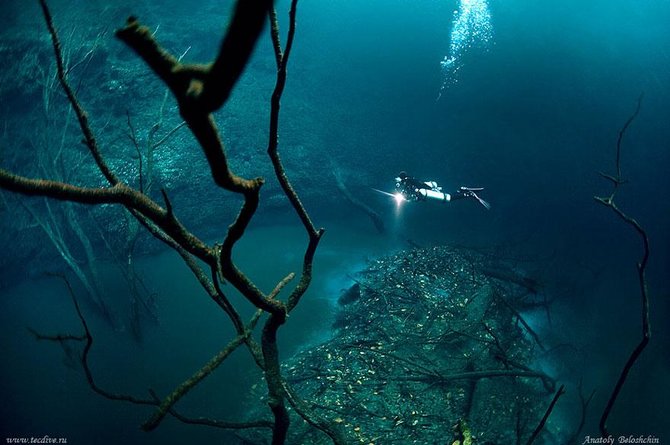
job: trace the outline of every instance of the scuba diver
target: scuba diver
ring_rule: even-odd
[[[477,193],[484,189],[480,187],[461,187],[452,194],[443,192],[441,187],[434,181],[427,181],[423,182],[409,176],[403,170],[395,179],[397,193],[394,195],[398,201],[424,201],[429,199],[444,202],[444,203],[465,198],[471,198],[476,200],[488,210],[491,206],[488,202],[480,198]]]

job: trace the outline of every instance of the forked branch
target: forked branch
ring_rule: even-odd
[[[66,277],[54,274],[58,278],[62,279],[65,284],[85,333],[81,336],[69,335],[46,335],[40,334],[33,329],[29,329],[38,340],[46,340],[62,342],[70,340],[77,341],[86,341],[80,361],[88,383],[92,390],[103,397],[112,400],[127,402],[138,405],[152,405],[158,407],[157,411],[143,427],[146,430],[154,428],[164,417],[168,413],[184,423],[205,425],[227,429],[240,429],[264,427],[268,428],[272,426],[270,422],[265,420],[246,422],[236,422],[224,421],[206,418],[191,418],[178,413],[174,408],[174,404],[208,375],[250,335],[261,314],[260,309],[251,319],[244,333],[236,337],[220,352],[188,380],[183,383],[167,398],[162,403],[153,391],[149,390],[151,398],[145,399],[126,394],[110,392],[99,386],[95,380],[89,364],[89,354],[93,344],[93,338],[87,322],[82,312],[74,292]]]
[[[82,362],[89,384],[95,392],[106,398],[159,407],[144,426],[145,430],[155,428],[168,412],[184,422],[232,428],[268,427],[270,422],[229,423],[203,419],[189,419],[174,411],[174,404],[225,360],[234,348],[246,343],[260,368],[265,372],[271,409],[275,417],[273,427],[273,444],[282,444],[286,440],[289,422],[284,402],[287,396],[282,380],[277,342],[277,332],[286,320],[287,315],[299,302],[311,282],[314,255],[324,230],[315,227],[287,176],[278,153],[278,132],[280,101],[286,82],[287,65],[294,38],[297,0],[292,0],[289,15],[290,22],[285,50],[281,49],[276,15],[273,10],[271,0],[237,1],[233,16],[216,59],[208,65],[185,64],[162,48],[155,39],[153,34],[134,17],[128,19],[126,26],[116,32],[117,37],[133,49],[163,81],[176,98],[180,113],[198,141],[208,162],[214,182],[220,187],[243,196],[244,202],[235,220],[229,227],[224,242],[211,248],[190,232],[177,220],[166,192],[162,191],[165,202],[163,207],[143,193],[128,186],[116,177],[103,158],[86,115],[67,79],[59,40],[45,0],[40,1],[52,41],[58,68],[58,78],[78,118],[84,140],[98,167],[110,185],[105,188],[80,187],[61,182],[23,177],[0,169],[0,187],[27,195],[35,195],[88,204],[116,203],[122,205],[157,238],[173,248],[182,256],[209,295],[230,316],[238,335],[215,357],[162,401],[153,392],[148,400],[108,392],[97,386],[87,362],[93,339],[76,299],[70,290],[76,310],[86,333]],[[212,114],[225,103],[247,63],[267,17],[271,19],[273,44],[278,67],[276,85],[271,98],[269,156],[282,189],[296,212],[308,235],[300,279],[284,304],[275,298],[292,278],[293,273],[281,280],[269,294],[264,294],[232,261],[232,249],[243,235],[258,207],[262,178],[245,179],[233,173],[229,167],[226,152]],[[258,308],[270,314],[263,330],[261,355],[258,345],[251,339],[250,334],[260,315],[260,310],[249,325],[243,326],[237,313],[223,294],[218,282],[220,276],[225,279]],[[313,418],[304,410],[296,410],[309,422],[327,432],[336,443],[345,442],[325,422]],[[195,258],[202,260],[212,271],[211,282],[196,263]],[[290,398],[295,407],[300,403],[294,396]]]
[[[631,353],[622,370],[601,417],[599,425],[602,436],[609,436],[607,425],[607,420],[631,370],[650,340],[651,334],[650,320],[649,318],[650,306],[647,283],[645,274],[650,252],[648,235],[639,223],[620,209],[613,200],[619,185],[622,184],[620,160],[621,142],[626,131],[639,112],[642,94],[638,99],[635,111],[628,119],[620,131],[617,143],[616,166],[616,177],[603,176],[613,181],[613,190],[609,197],[593,197],[596,201],[610,208],[617,216],[634,229],[641,239],[643,252],[640,261],[636,264],[637,269],[641,303],[641,325],[642,329],[640,341]]]

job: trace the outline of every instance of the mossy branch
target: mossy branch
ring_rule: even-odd
[[[130,210],[134,210],[151,221],[181,245],[186,250],[202,260],[210,263],[214,261],[213,252],[207,245],[186,229],[172,213],[162,207],[145,195],[121,182],[106,188],[90,188],[76,186],[56,181],[41,179],[33,179],[14,174],[4,169],[0,169],[0,188],[30,196],[44,196],[54,199],[85,204],[121,204]]]
[[[257,5],[253,7],[242,5],[249,2],[238,2],[234,17],[216,61],[208,66],[183,64],[160,46],[147,27],[142,25],[132,16],[124,27],[115,34],[136,52],[166,84],[175,96],[182,116],[201,146],[209,164],[214,181],[219,187],[244,195],[244,203],[236,219],[230,227],[220,250],[219,260],[222,275],[256,306],[268,312],[284,317],[286,312],[283,304],[266,296],[237,268],[232,259],[232,250],[236,242],[242,237],[258,206],[260,189],[264,182],[262,178],[248,180],[235,175],[229,168],[225,150],[211,113],[225,102],[250,54],[270,7]],[[234,42],[239,40],[239,48],[233,50]],[[223,84],[218,86],[219,79],[224,79]],[[258,16],[263,17],[256,27]],[[249,19],[248,26],[243,24]],[[225,60],[231,60],[227,66]]]
[[[238,1],[234,13],[217,57],[208,73],[203,88],[201,106],[210,111],[220,108],[227,100],[231,91],[241,74],[247,63],[264,26],[266,18],[272,9],[273,0],[256,0],[254,1]]]
[[[82,362],[89,384],[95,392],[110,399],[160,407],[144,427],[152,430],[168,412],[183,422],[230,428],[270,427],[267,421],[240,423],[221,422],[208,419],[189,419],[174,411],[173,406],[179,399],[211,372],[239,345],[246,343],[259,366],[264,370],[269,392],[270,406],[275,417],[273,425],[273,444],[283,444],[287,436],[289,421],[284,402],[286,396],[280,371],[277,332],[291,310],[296,307],[311,282],[313,259],[324,229],[316,229],[287,176],[278,153],[278,132],[280,101],[286,82],[286,69],[294,38],[297,0],[292,0],[289,14],[290,22],[285,50],[281,50],[276,16],[271,0],[247,1],[239,0],[217,57],[212,63],[204,65],[184,64],[160,46],[151,32],[134,17],[128,19],[126,26],[116,32],[117,37],[134,50],[166,85],[175,97],[182,117],[198,141],[208,162],[214,182],[226,190],[243,195],[244,202],[221,245],[210,248],[187,230],[176,218],[166,192],[162,191],[165,202],[165,209],[140,191],[130,188],[118,179],[104,161],[85,113],[68,83],[59,41],[45,0],[40,1],[52,40],[58,68],[58,77],[78,118],[85,142],[110,186],[105,188],[86,188],[60,182],[23,177],[0,169],[0,187],[27,195],[36,195],[87,204],[114,203],[124,205],[153,235],[178,251],[210,296],[230,317],[238,332],[237,337],[201,369],[161,402],[153,392],[149,400],[107,392],[96,385],[87,361],[94,340],[70,288],[77,313],[86,332]],[[285,304],[274,298],[292,278],[293,273],[281,280],[267,296],[236,267],[232,259],[232,248],[243,235],[258,207],[260,189],[264,182],[262,178],[244,179],[230,171],[224,146],[211,113],[225,103],[248,61],[267,16],[271,19],[273,44],[278,65],[277,80],[271,99],[269,154],[279,183],[305,228],[309,239],[304,255],[301,277]],[[223,294],[218,284],[219,275],[229,282],[257,307],[270,314],[262,334],[262,358],[258,347],[250,338],[250,333],[261,314],[260,310],[250,325],[242,327],[239,317]],[[195,257],[203,261],[213,270],[211,283],[195,262]],[[303,411],[300,415],[316,424],[308,415]],[[320,429],[329,432],[327,424]]]
[[[273,165],[278,181],[304,226],[310,238],[317,238],[321,236],[321,231],[316,229],[302,203],[290,182],[281,161],[278,151],[278,135],[280,104],[286,82],[288,61],[294,41],[297,0],[292,0],[289,15],[289,28],[286,45],[283,53],[278,42],[274,44],[275,54],[278,60],[277,79],[271,99],[269,142],[267,151]],[[278,34],[278,27],[276,15],[272,16],[273,42]]]
[[[296,22],[297,0],[292,0],[289,15],[289,27],[285,48],[282,52],[277,16],[273,9],[270,14],[271,36],[277,64],[276,84],[271,97],[269,140],[267,152],[272,162],[275,173],[281,187],[302,223],[308,235],[309,241],[304,255],[301,279],[290,295],[285,306],[286,314],[295,308],[311,283],[314,254],[324,231],[315,227],[286,174],[278,152],[278,133],[281,98],[286,84],[288,62],[294,39]],[[290,420],[284,401],[287,396],[281,375],[277,337],[278,330],[285,321],[287,315],[273,313],[264,325],[262,336],[262,347],[265,366],[265,373],[268,390],[268,403],[275,417],[275,425],[273,430],[272,445],[280,445],[286,441]],[[339,437],[327,423],[317,420],[304,409],[295,411],[311,424],[325,432],[337,443],[342,443]]]
[[[241,32],[245,25],[236,24],[238,20],[245,20],[255,14],[262,14],[263,20],[268,11],[257,5],[250,9],[239,5],[255,3],[239,1],[235,16],[218,57],[215,62],[209,65],[184,64],[160,46],[149,29],[143,25],[134,17],[130,17],[124,27],[116,31],[116,36],[136,52],[168,87],[176,98],[182,116],[201,146],[209,164],[214,182],[224,189],[245,194],[258,191],[264,182],[259,178],[248,180],[235,175],[230,171],[224,147],[211,113],[222,106],[227,98],[249,57],[253,48],[249,43],[256,40],[261,31],[250,24],[246,32]],[[224,51],[239,38],[242,48],[236,51]],[[231,64],[226,66],[224,61],[231,58]]]

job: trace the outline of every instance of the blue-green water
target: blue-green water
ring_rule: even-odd
[[[610,422],[617,434],[653,435],[670,441],[661,406],[668,396],[667,270],[670,264],[670,151],[670,30],[670,2],[660,0],[576,1],[464,0],[300,1],[297,30],[281,112],[280,150],[289,174],[317,225],[327,229],[315,260],[315,283],[281,334],[283,358],[328,336],[340,290],[351,284],[348,275],[364,267],[366,259],[408,247],[406,239],[423,246],[451,244],[498,250],[502,255],[537,258],[523,266],[554,301],[553,325],[535,318],[538,331],[580,350],[581,365],[550,361],[555,378],[575,385],[583,376],[585,391],[596,390],[584,433],[597,434],[597,420],[619,372],[640,334],[639,295],[635,264],[642,253],[637,235],[592,197],[609,195],[611,185],[597,172],[613,173],[617,134],[643,94],[640,112],[622,138],[623,184],[617,194],[617,204],[646,228],[652,245],[647,278],[652,302],[653,339],[631,374]],[[0,275],[2,367],[0,421],[1,437],[68,437],[70,443],[233,443],[226,433],[167,420],[152,434],[138,430],[149,410],[103,399],[91,392],[78,366],[67,367],[60,346],[34,340],[25,327],[48,333],[82,333],[63,283],[42,274],[69,270],[38,220],[63,223],[67,215],[60,204],[52,203],[53,221],[40,198],[23,201],[37,216],[32,215],[16,196],[4,191],[0,207],[2,258]],[[79,96],[113,169],[130,185],[138,185],[138,158],[129,136],[129,116],[141,145],[159,118],[165,89],[134,54],[114,38],[113,31],[132,13],[150,26],[167,49],[191,62],[204,62],[214,57],[233,2],[205,1],[196,7],[178,2],[55,2],[50,3],[70,63],[75,64],[93,47],[93,59],[72,71]],[[147,323],[143,343],[134,343],[125,325],[111,329],[91,315],[97,334],[91,362],[99,381],[111,390],[146,395],[149,387],[164,394],[204,363],[226,342],[233,330],[173,252],[144,236],[138,242],[135,264],[156,300],[160,324]],[[78,185],[99,186],[104,184],[80,143],[75,121],[53,81],[53,55],[37,2],[5,0],[0,21],[0,119],[0,167],[35,178],[61,174]],[[281,194],[266,156],[269,99],[274,83],[274,57],[266,31],[228,104],[216,116],[234,168],[243,176],[266,176],[259,213],[235,253],[244,270],[267,292],[288,272],[299,270],[306,237]],[[155,153],[153,197],[162,204],[159,188],[165,188],[181,220],[206,240],[221,241],[241,202],[214,187],[200,149],[184,127]],[[261,381],[248,356],[239,351],[203,386],[179,403],[186,412],[224,418],[239,415],[246,388]],[[118,314],[124,314],[127,291],[104,243],[120,246],[125,236],[124,216],[110,208],[75,207],[99,257],[102,284]],[[407,203],[401,207],[372,188],[393,192],[395,175],[402,169],[423,180],[435,180],[449,192],[460,186],[482,186],[492,209],[488,212],[471,200],[442,205]],[[350,192],[381,215],[388,230],[382,235],[337,189],[333,171],[342,178]],[[181,121],[169,96],[162,115],[161,136]],[[79,264],[86,259],[72,229],[62,229]],[[287,1],[276,2],[283,33],[287,30]],[[39,167],[60,158],[68,167]]]

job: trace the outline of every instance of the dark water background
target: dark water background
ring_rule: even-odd
[[[315,261],[315,284],[282,333],[284,356],[327,335],[338,292],[350,282],[346,275],[364,266],[366,258],[404,247],[406,238],[423,245],[448,243],[498,249],[505,255],[537,258],[522,265],[555,299],[553,325],[538,316],[535,326],[546,335],[574,345],[580,353],[560,355],[544,364],[561,379],[597,390],[586,432],[595,433],[599,414],[620,369],[639,336],[639,299],[635,264],[641,253],[639,238],[592,197],[609,194],[610,186],[597,172],[613,172],[617,133],[644,92],[641,111],[623,139],[622,168],[627,182],[616,195],[619,206],[645,226],[652,243],[648,279],[652,302],[653,339],[629,379],[610,423],[613,430],[627,434],[651,434],[670,441],[664,407],[669,395],[668,271],[670,264],[670,124],[670,1],[490,1],[494,35],[487,50],[466,53],[459,81],[435,101],[443,78],[438,65],[448,50],[455,1],[304,1],[299,5],[298,28],[283,105],[280,146],[286,165],[316,222],[328,229]],[[65,366],[59,346],[33,340],[25,326],[45,332],[80,332],[67,292],[58,281],[41,277],[40,272],[62,268],[47,239],[26,222],[20,244],[3,238],[13,276],[3,273],[0,341],[4,357],[0,382],[1,436],[67,436],[70,443],[227,443],[225,433],[166,420],[157,431],[147,434],[137,429],[148,411],[92,395],[81,372]],[[204,295],[177,256],[150,242],[138,266],[150,287],[159,293],[160,324],[150,328],[142,345],[96,321],[96,344],[90,360],[102,386],[143,396],[150,386],[163,395],[200,366],[231,337],[227,321]],[[130,12],[159,29],[175,54],[192,45],[189,60],[205,61],[215,53],[229,8],[210,1],[188,6],[178,2],[53,2],[54,18],[60,29],[75,29],[73,44],[119,26]],[[244,157],[244,147],[265,146],[267,103],[274,79],[270,41],[264,37],[228,109],[218,115],[233,157],[245,175],[271,175],[263,157]],[[306,237],[283,203],[261,209],[249,233],[237,250],[240,263],[265,290],[299,265]],[[185,412],[228,419],[238,415],[248,386],[260,382],[245,352],[238,352],[213,376],[179,404]],[[394,177],[401,169],[451,188],[463,185],[483,186],[493,209],[487,212],[470,201],[447,206],[408,205],[397,212],[392,202],[369,188],[392,190]],[[234,210],[205,221],[199,218],[198,198],[217,208],[218,200],[205,171],[191,176],[181,163],[168,186],[176,209],[206,237],[220,240]],[[34,113],[33,96],[6,93],[8,82],[4,75],[1,117],[6,121],[1,166],[27,173],[29,153],[11,138],[34,131],[20,116]],[[9,45],[23,38],[49,46],[36,3],[6,0],[0,44]],[[82,81],[82,101],[90,100],[102,121],[118,121],[117,129],[125,126],[125,115],[115,109],[133,108],[133,100],[150,101],[129,87],[120,94]],[[159,89],[150,76],[137,77],[143,65],[108,33],[103,44],[121,82],[142,80]],[[340,196],[331,179],[335,168],[357,195],[384,216],[389,231],[382,236]],[[21,210],[11,198],[1,214],[3,231],[15,231]],[[203,157],[192,147],[173,154],[196,170]],[[125,293],[110,265],[104,279],[110,294]],[[20,253],[37,245],[48,251],[33,261]],[[124,159],[110,150],[108,154],[123,174]],[[277,3],[284,30],[288,4]],[[171,168],[168,152],[156,168]],[[4,72],[11,73],[17,61],[5,60]],[[269,181],[267,197],[275,197],[276,185]],[[107,96],[107,109],[94,100]],[[141,122],[142,108],[133,114]]]

